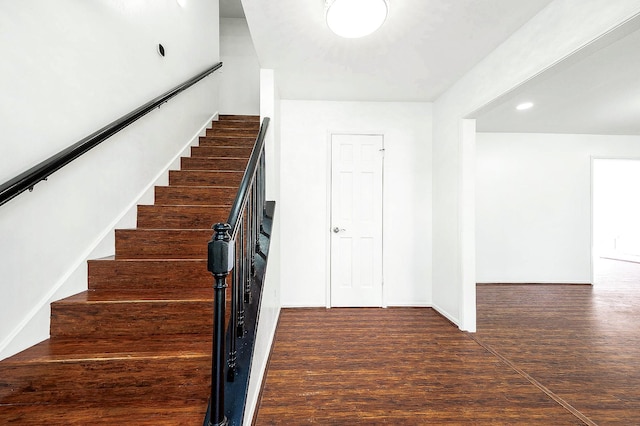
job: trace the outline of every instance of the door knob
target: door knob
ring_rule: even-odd
[[[333,230],[334,233],[338,233],[342,231],[345,231],[345,229],[337,227],[334,227]]]

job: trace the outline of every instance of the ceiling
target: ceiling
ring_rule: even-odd
[[[285,99],[309,99],[363,101],[433,101],[448,88],[515,31],[548,4],[552,0],[429,0],[389,0],[390,8],[388,17],[381,29],[369,36],[358,39],[343,39],[331,33],[324,20],[324,0],[241,0],[261,67],[275,69],[281,97]],[[227,0],[221,0],[221,10],[226,7]]]
[[[477,130],[483,132],[550,133],[640,135],[640,42],[639,19],[635,19],[608,35],[585,53],[580,53],[547,71],[475,114]],[[524,101],[534,102],[534,107],[525,111],[516,111],[515,106]]]

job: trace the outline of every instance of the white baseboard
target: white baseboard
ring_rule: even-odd
[[[459,328],[460,327],[459,320],[454,316],[449,313],[444,309],[443,309],[436,304],[432,304],[432,306],[431,307],[448,320]]]

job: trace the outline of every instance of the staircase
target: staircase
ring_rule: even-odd
[[[193,425],[202,424],[210,391],[212,332],[213,279],[207,268],[207,243],[212,235],[211,224],[226,221],[259,128],[259,116],[220,116],[188,157],[181,158],[181,170],[169,172],[169,186],[155,188],[155,204],[138,206],[138,228],[116,230],[115,257],[88,261],[88,291],[54,302],[51,307],[51,338],[0,363],[0,424],[95,425]]]

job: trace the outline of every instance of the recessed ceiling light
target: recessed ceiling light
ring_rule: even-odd
[[[386,19],[388,12],[388,0],[325,0],[326,10],[326,22],[330,29],[336,34],[345,38],[359,38],[370,34],[380,28]]]
[[[531,108],[535,105],[531,102],[525,102],[516,106],[516,109],[519,110],[526,110]]]

